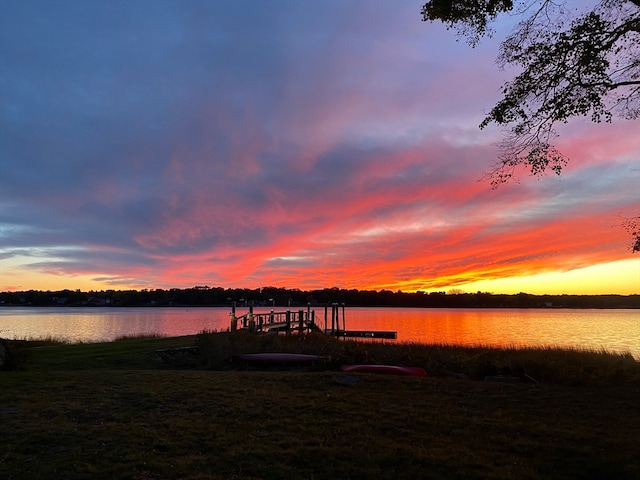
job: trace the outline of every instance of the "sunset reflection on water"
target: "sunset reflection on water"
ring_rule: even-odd
[[[397,341],[433,344],[505,346],[527,347],[550,346],[619,352],[630,352],[640,360],[640,310],[506,309],[445,309],[346,307],[345,312],[347,330],[362,330],[398,331]],[[68,308],[2,307],[0,311],[0,337],[21,339],[51,337],[84,342],[109,341],[122,336],[149,334],[172,336],[191,335],[206,330],[222,331],[229,328],[230,308]],[[324,307],[314,307],[318,326],[324,327]],[[267,313],[269,308],[255,308],[255,313]],[[247,309],[238,309],[238,316],[246,313]],[[276,307],[276,311],[284,311],[287,307]]]
[[[407,308],[391,309],[352,308],[346,311],[347,327],[353,329],[398,330],[398,341],[434,344],[508,346],[526,347],[551,346],[608,350],[622,352],[631,352],[640,359],[640,312],[636,310],[576,310],[554,309],[417,309]]]

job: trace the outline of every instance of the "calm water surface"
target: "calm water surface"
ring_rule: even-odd
[[[640,360],[640,310],[528,309],[429,309],[407,308],[345,308],[347,328],[354,330],[392,330],[398,332],[398,341],[412,341],[422,343],[440,343],[465,345],[518,346],[550,346],[573,347],[631,353]],[[205,330],[226,330],[229,326],[230,310],[226,308],[74,308],[1,307],[0,312],[0,337],[17,339],[50,337],[61,338],[73,341],[109,341],[125,335],[152,334],[175,336],[195,334]],[[324,326],[324,308],[315,308],[318,325]],[[256,308],[255,313],[268,312],[270,308]],[[238,315],[247,313],[239,308]],[[276,312],[287,309],[276,307]]]

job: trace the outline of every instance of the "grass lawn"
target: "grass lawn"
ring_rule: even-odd
[[[212,339],[180,338],[131,339],[105,344],[56,345],[31,348],[19,370],[0,373],[0,479],[365,479],[431,478],[436,479],[639,479],[640,471],[640,383],[635,375],[623,374],[624,381],[509,383],[430,375],[426,378],[341,373],[331,363],[327,368],[286,370],[228,366],[211,370],[216,356],[211,353],[208,368],[174,369],[159,366],[151,353],[155,349],[200,344],[210,346]],[[385,348],[402,350],[403,346],[369,346],[367,352],[380,358]],[[223,336],[215,337],[236,352],[240,347]],[[429,360],[415,351],[416,360],[428,368]],[[359,344],[346,344],[351,349],[366,348]],[[627,359],[624,364],[633,371],[636,367]],[[482,355],[480,350],[469,350],[469,355]],[[586,373],[593,380],[592,366]]]

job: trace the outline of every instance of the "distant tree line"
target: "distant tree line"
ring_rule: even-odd
[[[192,288],[178,289],[109,290],[84,292],[79,290],[0,292],[0,306],[94,306],[98,307],[131,306],[149,307],[158,306],[230,306],[234,301],[239,308],[252,304],[256,306],[271,306],[275,308],[343,303],[349,306],[441,308],[640,308],[640,295],[536,295],[521,293],[512,295],[481,292],[472,293],[418,292],[409,293],[400,291],[329,288],[307,291],[274,287],[266,287],[254,289],[227,289],[219,287],[197,286]]]

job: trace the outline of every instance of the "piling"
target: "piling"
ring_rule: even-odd
[[[248,328],[250,332],[255,332],[256,328],[255,321],[253,313],[253,301],[252,301],[249,306],[249,312],[247,318],[248,324]]]
[[[230,330],[233,332],[237,331],[237,327],[236,306],[236,302],[233,302],[232,305],[231,315],[230,326]]]
[[[290,310],[287,310],[286,313],[286,334],[289,335],[291,334],[291,314]]]
[[[325,303],[324,310],[324,330],[326,333],[327,329],[327,321],[328,311],[328,307]]]

